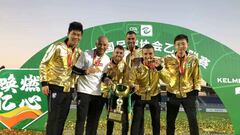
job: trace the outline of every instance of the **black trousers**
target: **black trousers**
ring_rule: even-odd
[[[123,98],[123,101],[122,110],[123,111],[122,118],[123,116],[122,121],[122,135],[127,135],[128,133],[128,129],[129,125],[128,120],[128,98],[126,97],[127,98]],[[115,109],[117,105],[116,102],[118,98],[117,96],[113,95],[109,100],[108,98],[108,102],[107,104],[109,109]],[[109,120],[107,122],[107,135],[112,135],[114,126],[114,122]]]
[[[62,135],[64,127],[64,125],[68,115],[72,99],[72,95],[73,89],[71,89],[71,92],[63,92],[63,87],[62,87],[55,85],[49,85],[49,88],[50,92],[48,96],[48,117],[46,130],[46,134],[49,135]]]
[[[100,116],[105,102],[105,99],[100,96],[91,95],[83,93],[77,93],[77,117],[75,131],[75,135],[83,135],[84,131],[84,125],[86,120],[86,127],[85,134],[88,135],[96,135]]]
[[[188,93],[187,94],[187,98],[176,98],[176,95],[172,94],[168,92],[167,95],[168,95],[167,108],[167,129],[166,131],[167,135],[174,135],[175,131],[175,123],[177,115],[178,114],[181,103],[186,113],[188,120],[190,131],[190,135],[199,135],[199,131],[198,126],[196,115],[196,103],[197,91],[195,91],[195,90]]]
[[[141,121],[140,128],[138,133],[136,134],[139,135],[144,135],[144,117],[143,118],[142,116]],[[131,98],[132,102],[132,106],[134,106],[136,100],[139,100],[139,97],[135,92],[132,96],[132,100]],[[144,112],[143,111],[143,116],[144,116]]]
[[[136,96],[135,101],[133,112],[133,122],[131,128],[131,135],[135,135],[139,133],[141,133],[141,128],[142,118],[144,118],[144,107],[148,104],[150,108],[151,117],[152,121],[152,134],[155,135],[159,135],[160,133],[160,111],[159,96],[161,95],[159,95],[151,97],[151,100],[147,101],[141,100],[141,98],[140,96]]]

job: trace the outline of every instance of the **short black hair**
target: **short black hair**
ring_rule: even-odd
[[[125,34],[127,35],[131,35],[132,34],[136,35],[137,34],[133,31],[129,31]]]
[[[72,22],[69,24],[68,33],[69,33],[73,30],[79,30],[83,35],[83,25],[79,22]]]
[[[187,42],[188,44],[188,37],[187,36],[183,34],[180,34],[176,36],[174,40],[174,45],[176,41],[185,39]]]
[[[143,46],[142,49],[151,49],[151,47],[154,51],[154,47],[150,44],[147,44]]]
[[[118,45],[114,47],[114,50],[117,48],[121,50],[124,50],[124,47],[120,45]]]

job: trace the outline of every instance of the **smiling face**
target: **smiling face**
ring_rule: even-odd
[[[186,39],[182,39],[175,41],[174,47],[175,47],[177,54],[181,56],[182,57],[185,53],[186,52],[188,47],[188,43]]]
[[[127,34],[126,37],[126,42],[129,50],[132,51],[135,49],[136,39],[136,34]]]
[[[154,54],[155,56],[154,51],[154,49],[152,48],[143,48],[142,51],[143,60],[147,62],[148,61],[152,61],[154,58]]]
[[[124,55],[124,50],[122,49],[116,48],[113,53],[112,56],[112,57],[114,61],[114,62],[118,63],[123,59]]]
[[[68,45],[70,45],[72,47],[76,47],[80,41],[82,37],[82,32],[78,30],[73,30],[69,32],[68,35]]]
[[[103,36],[102,36],[100,37],[99,37],[96,43],[96,47],[97,53],[98,56],[102,56],[104,54],[108,47],[108,43],[109,45],[107,37]]]

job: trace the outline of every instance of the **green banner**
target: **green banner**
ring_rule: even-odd
[[[125,35],[127,31],[131,30],[137,32],[137,46],[141,47],[147,43],[151,43],[154,47],[158,56],[164,56],[174,52],[173,40],[175,36],[182,33],[188,35],[189,39],[189,53],[195,54],[199,59],[203,78],[207,83],[211,85],[223,102],[226,108],[234,126],[235,134],[240,134],[240,119],[238,109],[238,103],[240,103],[240,56],[235,52],[224,45],[212,39],[197,32],[184,28],[172,25],[154,22],[122,22],[103,25],[97,26],[84,30],[84,34],[81,42],[78,46],[83,50],[95,48],[95,42],[97,38],[101,35],[106,35],[109,39],[110,43],[109,48],[107,51],[110,57],[113,50],[114,46],[119,45],[126,47],[125,39]],[[48,46],[41,50],[25,63],[21,68],[38,68],[41,60]],[[59,41],[63,41],[65,37],[58,40]]]
[[[42,94],[39,79],[39,69],[4,69],[0,71],[0,118],[1,128],[16,129],[23,129],[40,130],[44,129],[46,118],[42,117],[47,113],[47,105],[46,96]]]

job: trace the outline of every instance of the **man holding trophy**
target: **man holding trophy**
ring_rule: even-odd
[[[138,133],[140,129],[141,131],[141,121],[144,116],[144,108],[146,104],[148,104],[150,108],[151,117],[152,121],[152,134],[155,135],[159,135],[160,133],[160,108],[159,101],[160,91],[159,82],[160,78],[163,82],[168,83],[168,79],[170,78],[168,72],[161,65],[161,59],[156,59],[154,55],[154,47],[150,44],[146,44],[142,49],[142,58],[138,58],[136,65],[133,66],[130,74],[129,85],[133,88],[134,88],[137,96],[136,97],[133,112],[133,122],[131,128],[131,135]]]
[[[128,131],[128,99],[127,97],[130,91],[129,87],[127,86],[128,74],[129,69],[128,68],[124,60],[123,59],[124,53],[124,49],[121,45],[117,45],[114,50],[111,61],[110,62],[107,69],[103,75],[101,87],[103,95],[103,97],[108,98],[108,104],[107,102],[108,110],[107,131],[107,135],[112,135],[113,132],[114,122],[118,122],[122,123],[122,135],[127,135]]]

